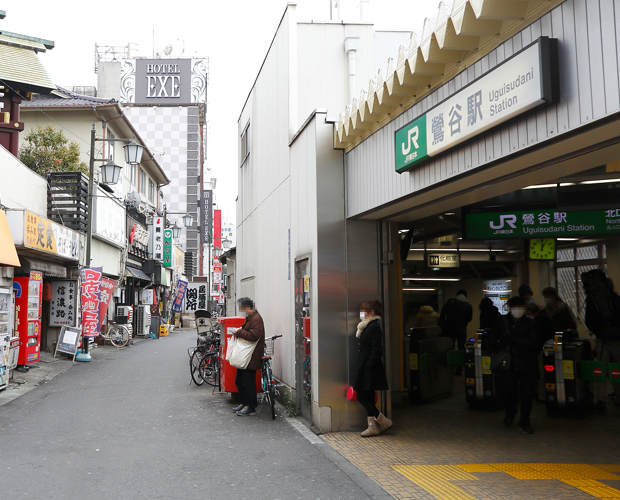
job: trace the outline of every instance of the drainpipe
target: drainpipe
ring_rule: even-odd
[[[348,56],[348,98],[347,102],[351,104],[355,97],[356,89],[356,69],[355,65],[356,57],[356,52],[359,46],[359,37],[346,37],[344,43],[345,51]]]

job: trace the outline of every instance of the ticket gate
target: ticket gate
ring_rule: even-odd
[[[543,374],[545,386],[545,401],[548,414],[554,416],[584,416],[588,410],[584,400],[585,384],[579,377],[579,364],[586,358],[590,347],[588,341],[584,339],[567,339],[565,333],[557,332],[554,339],[547,340],[543,347]]]
[[[454,368],[448,364],[448,352],[453,349],[454,341],[450,338],[441,336],[441,327],[427,327],[425,328],[412,328],[409,338],[409,373],[410,377],[409,390],[410,402],[418,404],[433,401],[447,396],[452,393],[454,378]]]
[[[465,369],[464,367],[466,401],[471,408],[478,409],[501,409],[503,405],[501,381],[501,377],[491,371],[491,339],[488,331],[478,330],[473,337],[468,338],[465,344]]]

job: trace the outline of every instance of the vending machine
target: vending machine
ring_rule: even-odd
[[[18,359],[18,365],[29,365],[39,361],[40,349],[41,325],[42,277],[42,273],[37,271],[32,271],[29,277],[14,278],[14,287],[16,291],[15,305],[16,331],[19,335],[21,343]]]

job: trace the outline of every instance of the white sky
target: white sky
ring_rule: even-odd
[[[208,56],[210,64],[207,117],[209,122],[207,165],[218,180],[216,197],[225,219],[233,221],[237,188],[237,119],[286,7],[287,0],[178,0],[174,1],[148,0],[107,0],[103,2],[31,0],[9,3],[0,9],[6,10],[8,16],[0,22],[0,29],[55,41],[55,49],[38,55],[54,82],[63,87],[96,85],[94,45],[125,45],[132,42],[132,56],[152,56],[154,43],[156,51],[170,44],[174,47],[171,56],[179,56],[184,47],[184,56]],[[373,0],[363,4],[365,22],[374,22],[376,29],[421,32],[425,17],[436,18],[439,0]],[[298,20],[329,20],[330,0],[297,0]],[[344,21],[359,21],[359,0],[340,0]]]

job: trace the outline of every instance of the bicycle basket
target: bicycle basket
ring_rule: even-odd
[[[267,356],[273,356],[274,352],[274,349],[275,339],[267,339],[265,340],[265,344],[264,355]]]

